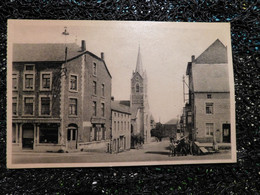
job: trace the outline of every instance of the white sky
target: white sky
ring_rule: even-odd
[[[119,22],[111,21],[60,21],[12,20],[9,24],[9,28],[12,24],[12,32],[8,32],[8,41],[15,43],[64,43],[66,37],[61,34],[64,30],[65,25],[70,34],[67,38],[67,43],[76,41],[80,45],[81,40],[86,40],[86,49],[100,57],[100,52],[105,52],[105,60],[112,77],[112,94],[116,100],[130,100],[130,81],[132,73],[135,69],[139,43],[141,48],[143,68],[147,71],[148,81],[148,98],[150,106],[150,110],[156,121],[166,122],[181,115],[184,104],[183,99],[183,93],[182,76],[185,75],[187,64],[191,59],[191,54],[197,57],[211,44],[218,38],[226,46],[231,47],[230,34],[230,28],[228,23],[188,23],[158,22],[129,22],[123,21]]]

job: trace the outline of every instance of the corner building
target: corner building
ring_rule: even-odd
[[[111,104],[111,77],[104,60],[104,54],[101,52],[101,58],[86,50],[85,41],[82,41],[81,47],[75,44],[13,44],[13,81],[12,85],[13,89],[13,119],[12,117],[13,127],[12,133],[13,141],[13,150],[57,151],[61,150],[66,151],[82,150],[97,146],[105,148],[109,141],[110,130]]]

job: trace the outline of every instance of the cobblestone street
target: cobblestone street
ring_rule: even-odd
[[[154,142],[144,145],[142,149],[134,149],[116,154],[112,154],[99,152],[86,152],[64,153],[38,153],[30,151],[19,152],[13,154],[12,158],[13,158],[13,164],[33,163],[86,163],[109,162],[132,162],[139,161],[137,162],[146,161],[169,161],[192,160],[211,160],[215,159],[219,160],[224,159],[231,159],[231,154],[230,150],[225,150],[218,152],[220,153],[204,155],[196,156],[189,155],[185,156],[178,156],[170,157],[168,147],[170,141],[163,141],[161,142]]]

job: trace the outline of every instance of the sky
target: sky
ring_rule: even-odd
[[[198,56],[218,38],[229,50],[231,46],[230,35],[230,27],[228,23],[199,23],[153,22],[115,21],[59,21],[55,20],[51,21],[43,20],[11,20],[8,24],[8,43],[68,43],[75,42],[80,46],[82,40],[86,40],[86,49],[100,57],[100,52],[104,52],[107,66],[112,76],[112,96],[117,100],[130,100],[130,81],[133,71],[135,70],[139,44],[142,57],[143,70],[146,70],[148,79],[148,99],[150,107],[150,111],[157,123],[160,119],[160,122],[164,123],[181,115],[184,106],[182,77],[186,72],[187,63],[191,61],[191,55]],[[62,35],[65,25],[69,33],[66,37]]]

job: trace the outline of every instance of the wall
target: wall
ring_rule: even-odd
[[[197,136],[196,134],[197,141],[206,142],[212,142],[214,137],[210,136],[206,136],[206,123],[214,123],[214,130],[220,129],[220,136],[221,137],[217,138],[218,143],[223,141],[222,134],[222,124],[226,123],[230,123],[230,97],[229,93],[211,93],[212,97],[212,99],[207,99],[207,93],[196,93],[195,96],[195,119],[196,123],[195,128],[197,128]],[[213,114],[206,114],[206,102],[213,103]]]

